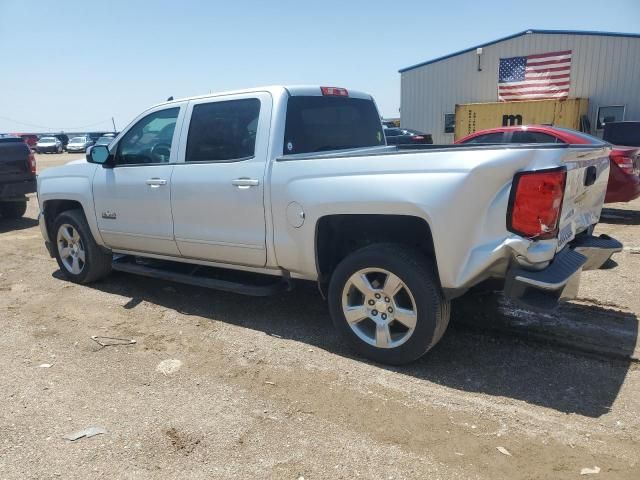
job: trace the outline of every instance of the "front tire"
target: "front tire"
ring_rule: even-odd
[[[79,210],[69,210],[62,213],[55,219],[52,238],[54,245],[55,256],[61,271],[66,278],[76,283],[87,284],[107,276],[111,270],[112,255],[103,251],[97,244],[92,235],[83,213]]]
[[[440,340],[446,330],[449,320],[450,305],[443,295],[433,262],[419,251],[395,244],[374,244],[356,251],[345,258],[334,271],[329,286],[329,307],[334,324],[353,349],[361,355],[381,363],[397,365],[408,363],[420,358]]]
[[[27,205],[27,200],[23,201],[9,202],[0,203],[0,216],[4,218],[11,219],[17,219],[22,217],[26,213]]]

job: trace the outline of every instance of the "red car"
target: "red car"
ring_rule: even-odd
[[[560,127],[539,125],[531,125],[529,126],[519,126],[503,127],[479,131],[457,140],[455,144],[476,144],[485,143],[489,144],[502,143],[556,143],[579,144],[594,144],[609,145],[608,143],[596,137],[580,132]],[[612,146],[610,157],[610,172],[606,195],[604,203],[627,202],[640,197],[640,147]]]

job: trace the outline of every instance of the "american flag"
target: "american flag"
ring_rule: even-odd
[[[567,98],[569,93],[572,50],[563,51],[500,59],[498,86],[498,101],[508,101]]]

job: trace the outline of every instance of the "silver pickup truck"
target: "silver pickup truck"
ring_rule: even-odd
[[[450,301],[481,282],[499,280],[509,298],[531,307],[551,308],[560,300],[574,297],[581,270],[601,267],[622,245],[614,239],[591,235],[600,215],[609,173],[608,149],[583,145],[418,146],[404,149],[387,146],[376,106],[371,95],[341,88],[304,86],[259,88],[170,101],[143,112],[109,146],[94,146],[86,158],[44,171],[38,178],[41,229],[48,250],[68,280],[89,284],[116,270],[253,295],[265,295],[291,288],[296,281],[316,281],[327,299],[334,324],[358,353],[383,363],[400,364],[416,360],[440,340],[449,322]]]

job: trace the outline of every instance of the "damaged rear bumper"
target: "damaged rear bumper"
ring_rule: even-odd
[[[517,303],[527,307],[547,310],[556,307],[558,302],[575,298],[578,290],[580,274],[584,270],[599,269],[613,254],[622,250],[622,243],[606,235],[598,236],[584,236],[575,240],[556,255],[552,262],[545,269],[534,271],[525,269],[519,266],[514,266],[509,269],[505,282],[504,292],[506,296]]]

